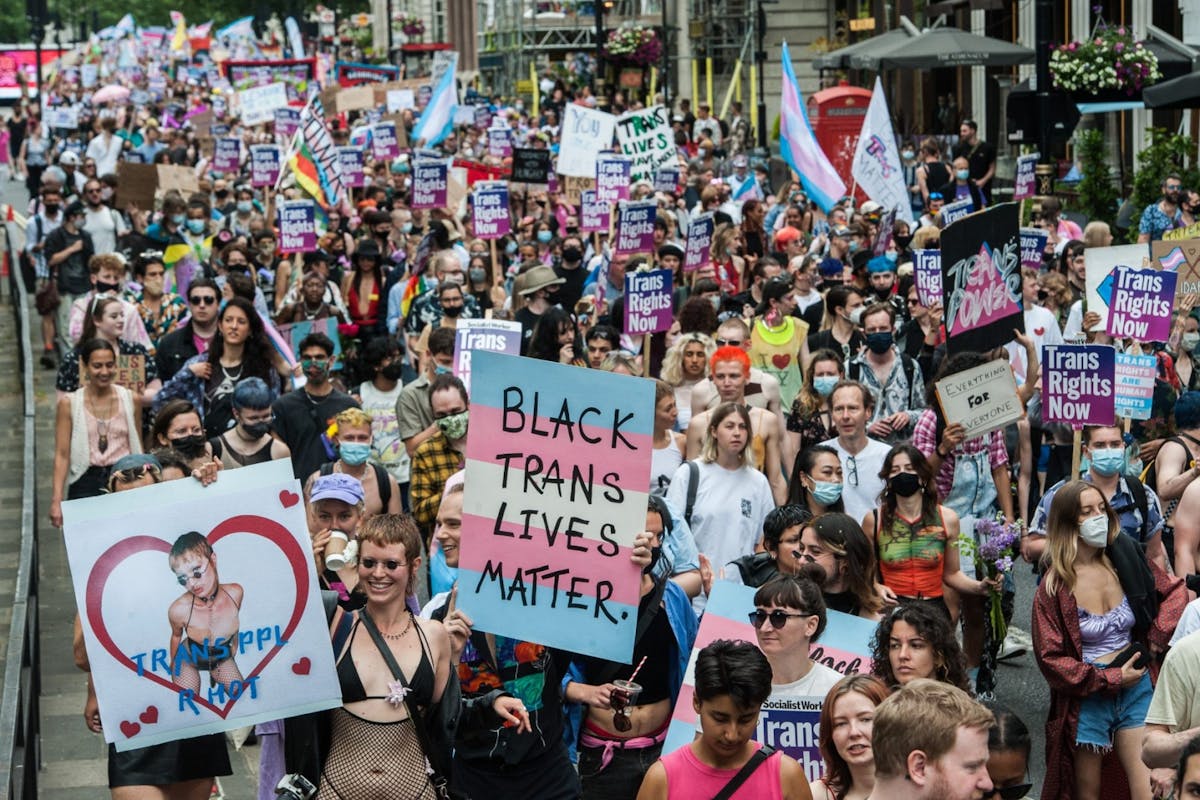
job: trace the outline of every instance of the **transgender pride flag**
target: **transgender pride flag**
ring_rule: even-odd
[[[788,46],[785,41],[782,45],[782,58],[783,72],[780,127],[781,155],[794,172],[798,174],[807,195],[825,212],[829,212],[838,200],[846,194],[846,186],[826,156],[816,140],[807,116],[790,58]]]

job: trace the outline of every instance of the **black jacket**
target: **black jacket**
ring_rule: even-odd
[[[158,344],[155,357],[158,370],[158,374],[164,383],[174,377],[187,360],[199,354],[194,342],[192,326],[190,322],[161,338]]]

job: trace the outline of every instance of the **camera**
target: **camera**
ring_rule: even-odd
[[[275,787],[275,795],[283,800],[312,800],[316,795],[317,789],[303,774],[293,773],[284,776]]]

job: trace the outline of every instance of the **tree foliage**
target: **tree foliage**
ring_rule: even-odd
[[[1200,173],[1192,155],[1197,147],[1191,138],[1161,128],[1150,128],[1149,132],[1149,145],[1139,153],[1139,168],[1135,173],[1131,198],[1135,212],[1134,223],[1131,232],[1131,241],[1136,241],[1138,234],[1137,220],[1145,207],[1158,201],[1162,195],[1161,183],[1169,173],[1177,173],[1182,177],[1185,188],[1200,186]]]
[[[1117,209],[1118,192],[1114,184],[1111,169],[1108,163],[1108,147],[1102,129],[1089,129],[1076,132],[1076,144],[1083,177],[1078,186],[1077,210],[1091,221],[1102,221],[1113,225]]]

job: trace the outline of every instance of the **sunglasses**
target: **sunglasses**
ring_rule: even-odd
[[[847,472],[847,482],[856,487],[859,485],[859,478],[857,470],[856,456],[848,455],[845,463]]]
[[[215,296],[204,295],[206,296],[193,297],[189,298],[189,303],[193,305],[214,305],[218,302]]]
[[[769,619],[772,627],[777,630],[781,629],[787,624],[787,620],[791,618],[804,618],[813,615],[801,613],[795,614],[790,614],[779,609],[768,612],[759,609],[749,613],[748,618],[753,627],[757,629],[761,629],[764,623]]]
[[[1032,788],[1032,783],[1026,783],[1003,788],[996,788],[984,796],[984,800],[989,800],[998,797],[1002,800],[1022,800]]]
[[[208,568],[206,565],[203,569],[199,568],[195,568],[188,574],[177,575],[177,581],[180,586],[185,586],[189,580],[194,580],[198,581],[208,572]]]
[[[723,339],[719,338],[714,341],[718,347],[730,346],[737,347],[742,346],[743,342],[742,340],[734,339]]]
[[[388,572],[393,572],[402,567],[407,567],[407,562],[392,560],[382,560],[370,557],[360,558],[361,566],[368,570],[374,570],[377,565],[382,564]]]

